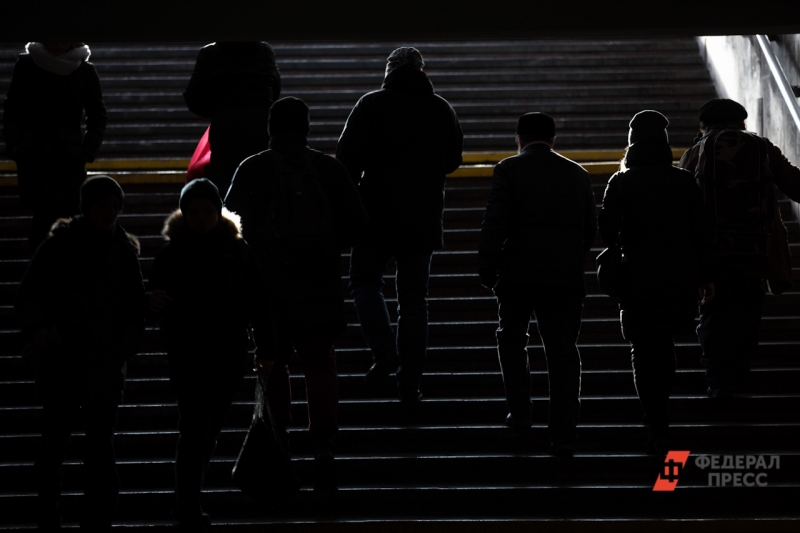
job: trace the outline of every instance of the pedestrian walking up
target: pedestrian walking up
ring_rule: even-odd
[[[170,381],[177,398],[179,414],[179,433],[175,466],[175,514],[182,529],[189,531],[205,531],[211,520],[201,507],[201,491],[205,472],[235,393],[239,390],[245,369],[253,366],[253,361],[247,361],[250,336],[256,341],[256,357],[263,365],[275,357],[271,302],[254,254],[242,237],[237,218],[222,209],[222,201],[215,185],[204,177],[192,181],[183,188],[178,209],[168,217],[162,232],[167,242],[155,259],[147,287],[149,311],[159,322],[170,365]]]
[[[335,489],[337,485],[334,463],[334,447],[338,426],[338,382],[334,341],[346,328],[341,270],[341,248],[350,245],[364,231],[366,214],[345,168],[339,161],[307,146],[310,121],[308,106],[301,100],[289,97],[274,102],[269,115],[270,149],[246,159],[238,169],[225,201],[226,206],[241,216],[245,237],[255,250],[274,305],[277,328],[277,358],[269,370],[267,391],[278,436],[288,445],[287,426],[292,423],[289,363],[294,352],[305,376],[309,431],[315,446],[315,490]]]
[[[710,264],[713,237],[703,208],[701,195],[691,173],[674,167],[667,131],[668,119],[658,111],[646,110],[635,115],[630,123],[629,142],[624,161],[625,169],[614,174],[608,182],[599,219],[599,229],[606,246],[620,245],[624,258],[619,294],[620,319],[623,337],[630,342],[634,381],[649,431],[646,449],[647,453],[662,454],[667,452],[669,419],[668,402],[676,368],[673,336],[682,332],[692,332],[701,297],[705,305],[711,303],[715,293]]]
[[[505,423],[513,429],[528,429],[532,424],[531,379],[527,347],[530,318],[534,313],[547,360],[550,396],[549,430],[551,442],[549,452],[556,456],[572,457],[577,441],[576,426],[579,418],[580,402],[581,364],[577,343],[585,294],[584,279],[584,260],[592,245],[597,231],[595,198],[588,172],[576,163],[553,151],[556,135],[554,118],[542,113],[526,113],[519,118],[516,135],[519,153],[498,163],[494,170],[493,182],[480,234],[478,271],[483,285],[494,290],[499,306],[498,351],[509,413]]]
[[[366,239],[351,249],[350,286],[365,339],[372,352],[374,363],[366,375],[367,384],[382,384],[395,371],[401,400],[412,404],[421,401],[420,387],[428,344],[428,282],[433,251],[443,248],[443,220],[445,176],[461,165],[463,136],[454,110],[445,99],[435,93],[431,82],[423,71],[424,62],[419,50],[403,46],[393,51],[387,59],[386,74],[381,89],[365,94],[354,106],[339,139],[336,156],[347,168],[359,191],[370,218],[370,225]],[[387,264],[393,259],[395,264],[398,320],[395,334],[382,291]]]
[[[266,42],[217,42],[207,45],[200,50],[188,85],[184,93],[184,98],[190,111],[210,120],[209,141],[212,154],[203,174],[218,187],[223,198],[227,192],[236,168],[246,158],[268,148],[269,138],[267,123],[270,106],[280,97],[281,82],[272,47]]]
[[[791,163],[778,148],[767,139],[746,130],[745,120],[748,115],[744,107],[731,99],[713,99],[703,105],[699,111],[700,131],[695,144],[681,158],[680,167],[695,173],[702,195],[706,213],[711,217],[718,246],[712,260],[716,294],[715,299],[701,306],[700,323],[696,333],[703,350],[701,362],[706,372],[707,392],[712,399],[725,401],[735,393],[745,390],[751,360],[757,352],[763,300],[767,289],[776,296],[792,287],[792,268],[787,231],[782,221],[776,195],[776,188],[795,202],[800,201],[800,169]]]
[[[4,104],[3,131],[7,155],[16,162],[20,202],[33,211],[29,239],[31,254],[46,239],[54,222],[60,218],[69,218],[79,214],[80,188],[86,177],[86,163],[94,161],[101,146],[107,122],[107,118],[98,75],[93,64],[88,62],[90,55],[89,47],[82,43],[30,42],[16,62]],[[82,130],[84,116],[86,129]]]
[[[83,448],[84,470],[84,498],[81,528],[90,531],[110,531],[120,486],[115,464],[114,437],[118,406],[122,402],[127,359],[135,355],[144,332],[143,285],[138,259],[139,247],[137,240],[116,223],[124,201],[123,191],[113,178],[98,175],[85,181],[80,190],[80,215],[70,219],[61,219],[54,224],[50,237],[41,244],[31,261],[20,286],[15,307],[26,345],[23,359],[36,369],[37,396],[42,403],[42,438],[34,469],[37,488],[36,519],[41,530],[60,529],[61,469],[77,419],[82,419],[85,429]]]

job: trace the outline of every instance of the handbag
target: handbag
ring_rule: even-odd
[[[233,482],[242,492],[256,500],[262,500],[266,503],[287,498],[299,490],[300,484],[292,469],[290,457],[282,447],[277,438],[266,392],[267,379],[266,372],[259,372],[256,387],[254,412],[252,422],[232,471]]]

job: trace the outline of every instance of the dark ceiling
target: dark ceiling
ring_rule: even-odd
[[[773,34],[800,33],[800,1],[731,0],[613,1],[559,0],[486,0],[482,2],[431,0],[220,0],[210,2],[179,0],[58,0],[10,0],[0,10],[0,42],[17,42],[53,40],[112,42],[248,40],[400,40],[588,37],[673,36],[722,34]]]

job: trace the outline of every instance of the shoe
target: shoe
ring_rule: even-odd
[[[415,405],[419,404],[422,400],[422,396],[421,392],[417,389],[400,389],[399,398],[401,403],[407,405]]]
[[[510,413],[509,413],[505,420],[505,425],[513,430],[520,431],[529,430],[532,426],[532,419],[530,415],[524,416],[516,416]]]
[[[387,379],[391,374],[396,373],[400,363],[399,357],[395,352],[391,352],[380,357],[376,357],[376,361],[370,368],[365,375],[364,380],[366,385],[371,386],[375,385]]]
[[[209,531],[211,526],[211,521],[210,517],[199,505],[197,508],[190,510],[178,510],[174,513],[177,515],[179,531],[196,533],[199,532],[204,533]]]
[[[573,458],[575,451],[575,445],[573,444],[562,443],[558,444],[553,443],[549,447],[547,453],[553,457],[562,458]]]
[[[733,398],[732,392],[728,388],[722,387],[708,387],[707,392],[709,398],[715,401],[722,402],[729,400]]]

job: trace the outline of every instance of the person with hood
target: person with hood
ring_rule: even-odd
[[[419,51],[412,47],[402,47],[392,51],[387,60],[385,79],[381,89],[362,96],[351,111],[338,142],[336,156],[347,168],[359,191],[370,218],[370,225],[366,239],[352,248],[350,271],[350,286],[365,339],[372,352],[374,363],[365,376],[368,385],[382,384],[395,371],[401,400],[413,404],[421,400],[420,388],[428,343],[428,282],[433,251],[443,249],[443,217],[445,176],[459,168],[462,161],[463,136],[455,111],[445,99],[435,93],[431,82],[423,71],[424,61]],[[389,314],[382,291],[386,266],[393,258],[396,266],[396,283],[399,319],[396,334],[391,327]]]
[[[482,285],[493,290],[498,300],[499,326],[496,333],[499,358],[505,389],[508,412],[505,424],[514,430],[526,430],[532,426],[531,377],[527,349],[531,315],[535,314],[547,361],[550,396],[549,432],[551,441],[549,454],[559,457],[572,457],[577,443],[577,426],[580,410],[581,361],[577,341],[581,326],[584,296],[584,260],[591,248],[597,231],[595,198],[588,172],[578,164],[554,152],[556,132],[554,119],[548,114],[533,112],[519,117],[516,136],[519,154],[499,162],[495,167],[493,181],[480,233],[478,271]]]
[[[333,454],[338,425],[338,383],[334,340],[345,331],[346,321],[341,274],[341,247],[350,245],[360,236],[366,224],[366,214],[344,166],[338,160],[306,146],[310,123],[308,106],[298,98],[288,97],[273,103],[269,116],[270,149],[246,159],[237,170],[225,201],[227,207],[241,216],[245,239],[253,246],[269,286],[270,297],[276,311],[277,337],[277,357],[268,375],[267,393],[279,438],[288,444],[287,426],[292,422],[289,363],[295,350],[305,378],[309,429],[315,449],[315,490],[335,489],[337,485]]]
[[[709,263],[713,238],[704,211],[700,192],[691,173],[674,167],[667,133],[668,119],[658,111],[646,110],[635,115],[630,123],[629,142],[624,161],[624,168],[609,178],[599,219],[599,229],[606,246],[621,245],[624,258],[619,298],[620,318],[623,337],[630,342],[634,382],[649,430],[646,452],[656,454],[667,453],[669,419],[668,402],[676,367],[673,336],[679,333],[692,331],[700,297],[707,306],[714,298],[714,285]]]
[[[4,103],[3,134],[7,154],[17,165],[18,189],[21,203],[33,212],[29,240],[32,254],[47,237],[53,223],[60,218],[69,218],[79,213],[79,189],[86,177],[86,163],[94,161],[100,148],[106,127],[107,118],[98,75],[93,65],[88,62],[90,55],[89,47],[82,43],[31,42],[25,46],[26,52],[20,55],[15,65]],[[86,130],[82,131],[82,122],[85,115]]]
[[[210,163],[205,166],[205,176],[215,184],[223,197],[227,192],[236,169],[244,159],[268,148],[269,136],[267,129],[267,121],[270,105],[280,97],[281,81],[273,49],[267,42],[217,42],[206,45],[199,51],[194,70],[183,96],[189,109],[193,113],[210,120],[209,140],[211,152]]]
[[[722,202],[724,207],[737,218],[744,217],[746,206],[763,201],[765,218],[770,225],[766,232],[766,254],[745,259],[735,258],[736,254],[723,254],[721,248],[715,252],[712,261],[717,297],[700,307],[700,324],[696,332],[703,351],[701,362],[706,371],[707,392],[710,398],[724,401],[743,389],[749,372],[750,361],[757,351],[765,284],[773,295],[778,295],[792,287],[792,266],[787,231],[781,217],[775,190],[776,188],[795,202],[800,201],[800,169],[789,161],[779,148],[766,139],[746,130],[747,110],[740,104],[730,99],[716,98],[705,103],[699,111],[700,133],[695,140],[695,145],[684,154],[679,165],[699,176],[703,171],[701,160],[714,158],[714,153],[703,156],[705,142],[726,130],[749,136],[765,148],[761,161],[749,161],[751,168],[757,168],[760,163],[767,166],[760,179],[768,180],[764,188],[765,198],[760,198],[751,192],[748,198],[741,196],[746,193],[726,194],[724,200],[709,197],[707,201]],[[758,159],[758,154],[753,152],[751,158]]]
[[[170,380],[176,394],[180,418],[175,467],[176,514],[181,527],[188,531],[206,530],[211,521],[201,507],[200,497],[204,474],[234,395],[242,381],[251,336],[256,341],[256,366],[269,366],[275,355],[272,304],[254,254],[242,237],[237,217],[223,209],[218,190],[210,180],[200,178],[188,183],[181,192],[179,208],[168,217],[162,232],[167,242],[156,257],[147,286],[149,311],[158,319],[170,364]]]
[[[38,248],[29,265],[17,294],[15,309],[26,345],[23,359],[36,368],[37,395],[42,403],[42,439],[34,470],[38,492],[36,507],[37,523],[44,530],[60,528],[61,468],[77,418],[81,418],[85,427],[84,454],[84,511],[80,528],[92,531],[109,531],[119,491],[113,442],[118,406],[122,402],[127,359],[135,354],[144,332],[143,285],[138,259],[139,242],[116,223],[125,195],[117,182],[107,176],[96,176],[85,181],[80,190],[80,215],[70,219],[60,219],[54,225],[50,237]]]

